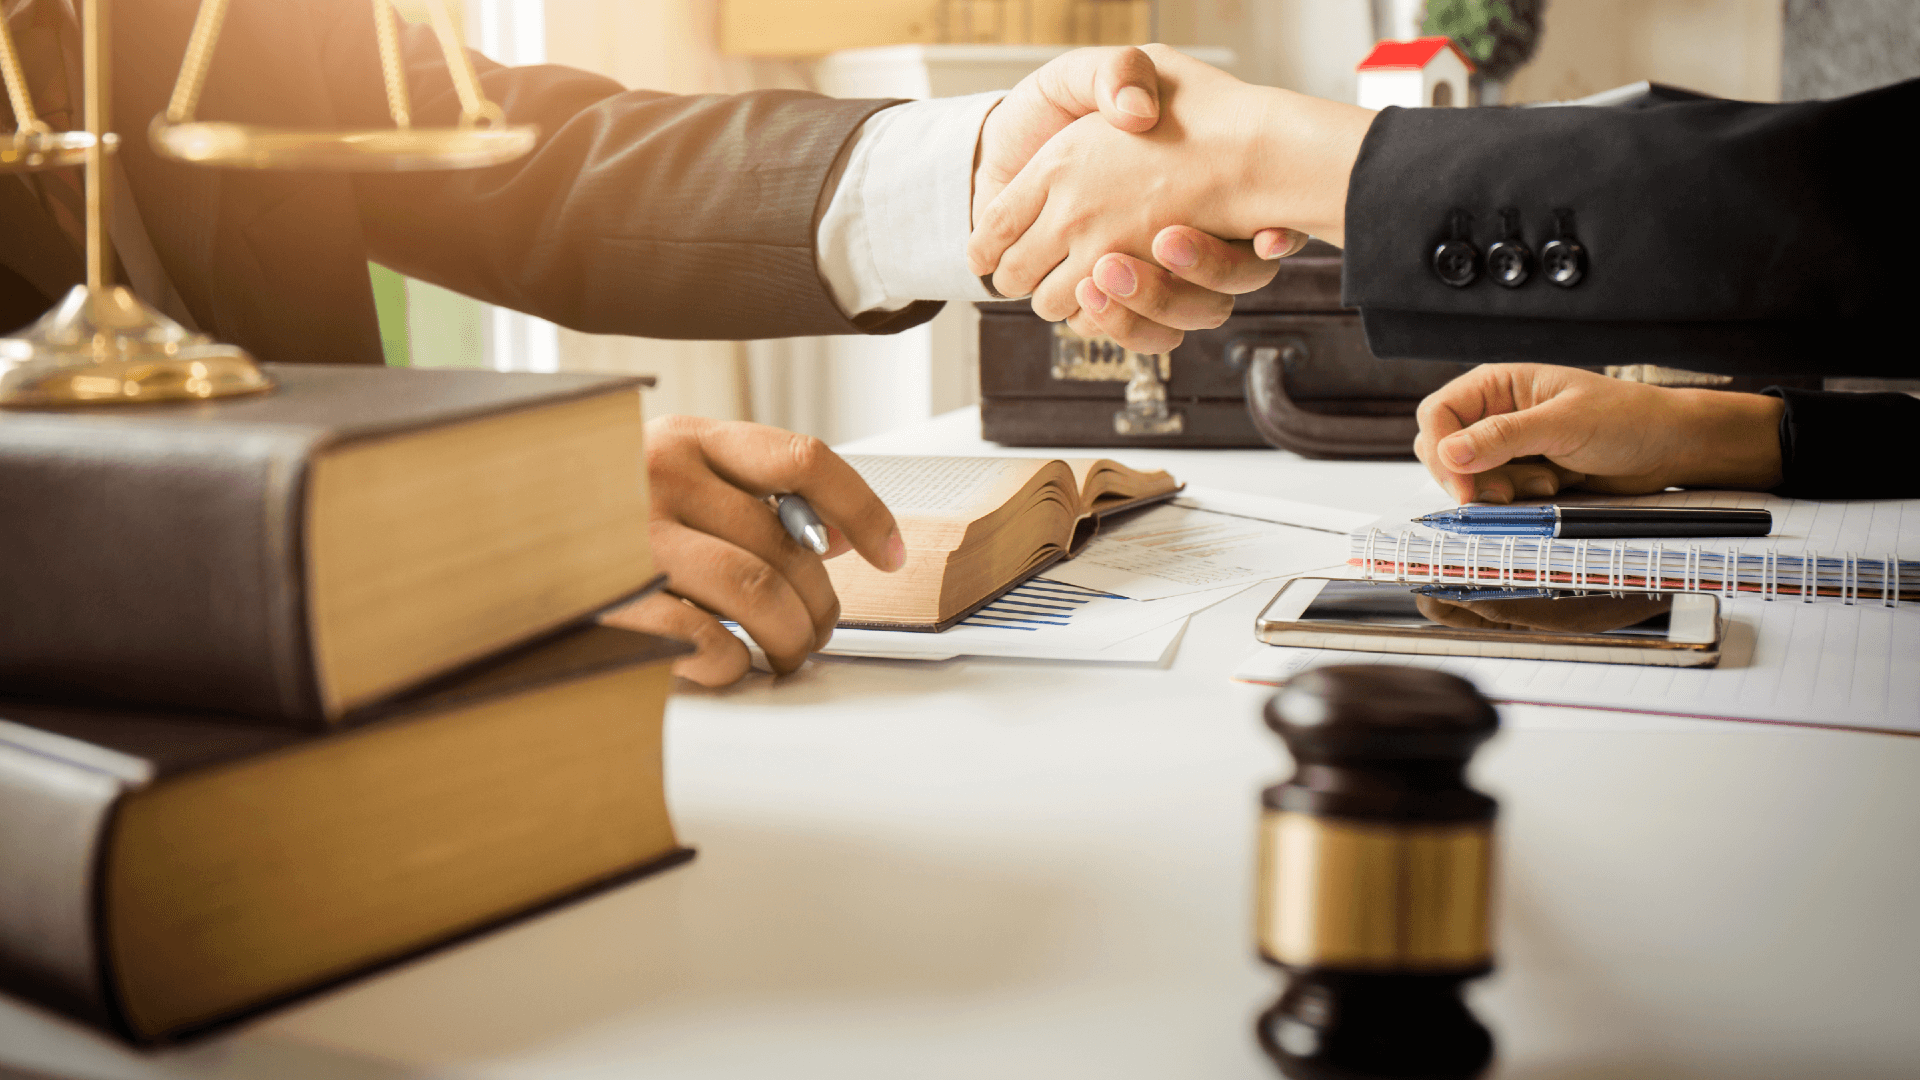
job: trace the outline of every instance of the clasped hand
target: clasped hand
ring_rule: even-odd
[[[969,266],[1007,296],[1031,296],[1034,312],[1088,335],[1104,334],[1139,352],[1164,352],[1179,344],[1184,330],[1218,327],[1232,311],[1232,295],[1264,286],[1277,269],[1271,260],[1300,249],[1309,233],[1342,242],[1346,183],[1372,113],[1367,110],[1247,83],[1162,45],[1132,51],[1152,63],[1160,91],[1159,120],[1149,128],[1112,123],[1091,115],[1063,126],[1003,188],[976,177],[975,230],[968,245]]]

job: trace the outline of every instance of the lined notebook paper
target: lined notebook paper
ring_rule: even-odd
[[[1364,569],[1368,576],[1401,579],[1473,578],[1482,580],[1579,582],[1626,589],[1655,588],[1837,597],[1920,600],[1920,500],[1821,502],[1743,492],[1679,491],[1635,497],[1571,496],[1554,500],[1563,505],[1593,505],[1758,508],[1774,514],[1774,532],[1767,537],[1684,540],[1580,540],[1456,535],[1414,524],[1411,514],[1358,529],[1349,537],[1349,562]]]
[[[1235,679],[1273,685],[1308,667],[1346,663],[1394,664],[1438,668],[1469,679],[1496,701],[1598,708],[1711,718],[1767,721],[1920,733],[1920,605],[1850,604],[1741,596],[1722,602],[1728,625],[1721,663],[1716,668],[1678,668],[1486,658],[1437,657],[1261,646],[1236,668]]]

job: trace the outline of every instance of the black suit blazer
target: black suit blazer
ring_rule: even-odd
[[[1908,233],[1917,197],[1903,147],[1920,113],[1920,79],[1834,101],[1764,104],[1707,99],[1642,103],[1638,108],[1385,109],[1374,119],[1349,185],[1343,289],[1346,304],[1360,307],[1370,346],[1382,357],[1594,365],[1648,363],[1706,372],[1913,377],[1920,365],[1909,309],[1920,295],[1920,258]],[[1787,494],[1839,497],[1920,495],[1920,471],[1911,466],[1911,432],[1920,427],[1920,402],[1904,394],[1835,394],[1790,390],[1780,433]],[[1539,262],[1544,245],[1564,231],[1585,250],[1585,270],[1570,288],[1550,283]],[[1516,237],[1533,257],[1533,270],[1518,288],[1496,283],[1485,259],[1491,244]],[[1479,258],[1467,285],[1449,284],[1435,264],[1435,248],[1459,234]]]
[[[1361,309],[1373,350],[1383,357],[1597,364],[1652,363],[1709,372],[1905,376],[1920,366],[1904,309],[1920,291],[1920,262],[1907,235],[1915,198],[1904,146],[1920,112],[1920,79],[1834,101],[1764,104],[1709,99],[1661,103],[1642,108],[1386,109],[1377,116],[1365,140],[1348,189],[1345,302]],[[1482,267],[1470,284],[1455,288],[1437,274],[1432,255],[1464,216],[1468,241],[1482,254],[1505,235],[1508,209],[1517,217],[1519,238],[1537,258],[1559,227],[1558,211],[1587,254],[1585,274],[1569,289],[1551,284],[1537,266],[1523,286],[1505,289]]]
[[[270,361],[379,363],[382,356],[366,263],[371,260],[455,290],[590,332],[685,338],[750,338],[900,330],[931,318],[940,305],[920,304],[858,324],[841,314],[815,268],[814,217],[830,167],[865,118],[889,102],[836,100],[793,91],[683,97],[623,89],[606,78],[553,65],[508,69],[477,58],[487,93],[513,121],[539,125],[536,150],[516,162],[482,170],[348,175],[211,169],[161,159],[146,141],[147,122],[166,107],[198,0],[122,0],[113,6],[113,108],[126,175],[156,253],[200,328]],[[197,118],[304,127],[390,127],[369,6],[362,0],[233,0]],[[0,175],[0,316],[28,322],[82,277],[79,257],[24,184]],[[430,32],[414,27],[403,38],[416,124],[451,124],[459,113],[450,78]]]

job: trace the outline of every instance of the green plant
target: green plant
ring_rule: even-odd
[[[1482,78],[1502,83],[1532,57],[1540,34],[1545,0],[1428,0],[1422,32],[1427,35],[1445,35],[1473,60]]]

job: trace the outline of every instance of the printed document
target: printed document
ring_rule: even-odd
[[[1191,488],[1168,503],[1133,514],[1107,525],[1079,554],[1045,571],[1050,578],[1138,600],[1152,600],[1233,586],[1242,587],[1261,581],[1337,566],[1347,559],[1347,534],[1373,515],[1277,499]]]

